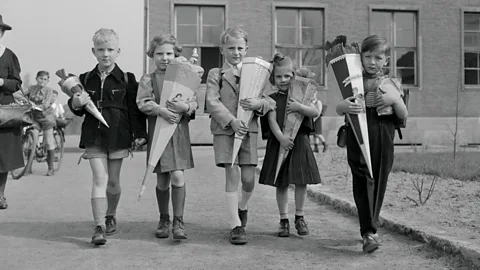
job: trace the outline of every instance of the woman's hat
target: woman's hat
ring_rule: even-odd
[[[1,14],[0,16],[0,28],[3,28],[5,30],[12,30],[12,27],[4,23],[3,24],[3,19]]]

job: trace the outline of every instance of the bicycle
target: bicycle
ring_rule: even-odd
[[[36,128],[32,125],[23,128],[22,137],[22,143],[24,162],[25,166],[21,168],[11,171],[11,175],[13,179],[19,179],[26,174],[31,171],[32,164],[34,159],[39,163],[46,162],[47,148],[42,131],[37,129],[38,133],[38,138],[35,137]],[[64,152],[64,147],[65,137],[63,127],[56,126],[53,131],[55,144],[55,148],[54,171],[58,171],[60,168]]]

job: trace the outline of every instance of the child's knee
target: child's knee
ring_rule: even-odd
[[[241,179],[242,183],[253,183],[255,179],[255,167],[253,166],[247,165],[249,166],[242,166],[241,169]]]
[[[157,173],[157,188],[161,190],[165,190],[169,188],[170,184],[170,177],[169,173]]]
[[[181,170],[177,171],[174,171],[170,173],[170,181],[172,186],[181,187],[185,185],[184,179],[184,175],[183,171],[179,171]]]

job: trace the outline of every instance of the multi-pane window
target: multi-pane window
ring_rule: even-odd
[[[390,58],[390,64],[385,71],[399,78],[404,85],[419,86],[419,81],[418,79],[420,70],[418,62],[418,55],[417,12],[407,11],[395,11],[373,10],[370,19],[370,34],[376,34],[385,38],[391,43],[392,47]]]
[[[464,82],[465,86],[480,86],[480,13],[466,12],[464,15],[464,29],[463,33],[464,43]]]
[[[222,62],[222,57],[219,50],[220,42],[220,37],[225,28],[225,8],[221,6],[205,6],[183,5],[175,5],[175,33],[178,40],[183,47],[182,55],[189,59],[192,55],[193,49],[196,48],[199,56],[199,64],[207,71],[213,68],[221,66]],[[208,72],[205,72],[201,82],[205,84]]]
[[[275,47],[276,51],[280,52],[296,61],[298,66],[310,68],[316,75],[314,79],[320,84],[324,86],[324,50],[320,48],[324,43],[324,14],[323,9],[301,8],[276,8],[275,27]]]

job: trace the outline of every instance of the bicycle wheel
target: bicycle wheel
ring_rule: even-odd
[[[28,168],[31,168],[35,153],[35,147],[36,145],[34,137],[33,132],[32,130],[27,130],[23,136],[22,134],[22,145],[24,161],[24,167],[19,168],[11,171],[11,175],[13,179],[19,179],[27,172]]]
[[[60,168],[63,157],[64,151],[64,147],[63,132],[60,130],[56,129],[54,130],[55,150],[54,167],[54,171],[58,171]]]

